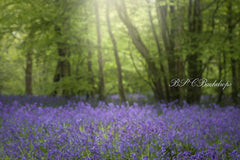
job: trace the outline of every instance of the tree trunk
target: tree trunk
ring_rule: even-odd
[[[107,0],[106,15],[108,30],[108,32],[110,36],[113,46],[114,50],[115,62],[116,60],[117,67],[118,83],[118,87],[119,93],[121,100],[121,102],[126,102],[126,98],[125,96],[124,89],[122,81],[122,72],[120,60],[118,53],[117,43],[114,36],[112,32],[111,22],[109,16],[109,0]]]
[[[222,62],[221,58],[222,59],[220,54],[219,59],[218,69],[219,71],[219,79],[218,77],[219,81],[222,80]],[[218,97],[217,101],[220,105],[222,101],[223,92],[223,89],[220,87],[218,89]]]
[[[156,8],[158,21],[160,26],[161,26],[161,31],[164,44],[165,52],[167,56],[169,73],[169,78],[171,82],[171,79],[179,78],[178,65],[179,57],[175,55],[175,46],[176,40],[175,40],[177,32],[176,27],[178,25],[180,25],[176,23],[176,18],[175,7],[172,5],[170,5],[170,13],[173,18],[170,18],[171,22],[171,27],[170,25],[169,27],[167,14],[168,10],[168,5],[161,6],[160,4],[160,0],[157,0],[155,4],[156,4]],[[173,87],[169,88],[168,86],[168,90],[170,90],[170,100],[180,99],[180,88],[178,87]]]
[[[100,24],[99,11],[98,2],[99,1],[95,0],[95,8],[96,22],[96,26],[97,34],[98,40],[97,38],[98,45],[97,50],[98,48],[98,57],[99,73],[99,82],[98,86],[99,92],[99,100],[105,100],[105,90],[104,69],[102,54],[101,39],[101,31]]]
[[[239,104],[238,91],[238,83],[237,73],[237,69],[236,65],[237,65],[235,57],[235,50],[233,45],[234,43],[233,36],[234,32],[233,34],[234,27],[233,22],[233,16],[232,1],[230,0],[228,0],[227,9],[228,15],[227,19],[228,29],[228,39],[230,47],[229,49],[230,51],[231,56],[231,60],[232,78],[232,99],[235,104]]]
[[[121,0],[122,3],[121,6],[119,5],[115,2],[115,4],[118,14],[120,18],[127,28],[128,30],[129,35],[132,40],[132,41],[136,48],[140,53],[145,60],[147,64],[147,69],[149,80],[151,81],[152,85],[152,89],[154,93],[156,99],[159,100],[165,99],[165,97],[162,86],[161,82],[160,73],[154,61],[149,52],[149,51],[143,42],[137,29],[132,23],[127,13],[125,5],[124,0]]]
[[[30,52],[27,53],[26,62],[26,66],[25,77],[26,75],[25,80],[25,94],[28,95],[32,95],[32,53]]]
[[[94,77],[92,67],[92,52],[90,48],[90,43],[88,40],[88,47],[89,47],[87,60],[88,72],[89,76],[88,74],[88,81],[91,87],[90,91],[87,93],[87,100],[90,98],[88,97],[93,98],[94,98],[94,89],[95,91],[94,86]]]
[[[200,0],[189,0],[188,21],[190,37],[190,51],[193,53],[191,53],[187,56],[188,66],[188,75],[191,80],[200,79],[202,78],[202,62],[203,61],[199,60],[200,55],[201,55],[199,47],[199,39],[197,38],[197,34],[199,37],[202,30],[201,10],[200,7]],[[188,86],[187,95],[187,102],[190,103],[199,102],[201,97],[201,87],[199,87],[190,85]],[[192,1],[194,1],[194,4],[192,4]]]
[[[56,32],[56,37],[59,39],[57,43],[58,59],[58,60],[55,73],[53,80],[53,81],[55,84],[65,80],[64,79],[71,76],[71,68],[69,60],[70,54],[69,46],[66,39],[65,38],[64,31],[67,29],[69,29],[69,25],[68,20],[69,20],[69,16],[66,16],[68,11],[67,12],[66,8],[61,8],[64,7],[67,5],[67,1],[64,2],[64,6],[59,0],[55,0],[55,3],[58,8],[63,11],[60,16],[61,21],[61,25],[57,24],[54,26],[55,34]],[[49,95],[55,96],[58,94],[62,95],[63,96],[72,96],[72,90],[69,86],[65,86],[61,85],[62,86],[56,85],[59,87],[55,87],[51,94]],[[60,91],[59,93],[57,92]]]
[[[153,23],[152,13],[151,12],[151,8],[149,2],[149,0],[147,0],[148,6],[148,12],[150,21],[153,34],[155,42],[157,47],[159,59],[159,61],[161,73],[163,76],[165,89],[166,95],[167,100],[170,100],[169,90],[168,83],[167,73],[165,71],[164,67],[162,63],[163,63],[163,59],[162,58],[163,56],[161,47],[159,41],[155,27]]]
[[[65,78],[65,77],[69,77],[71,76],[70,67],[70,63],[68,59],[70,57],[70,53],[69,51],[66,43],[62,43],[58,42],[57,44],[58,54],[58,61],[54,77],[53,81],[54,83],[59,82]],[[71,90],[65,88],[65,86],[60,87],[62,88],[58,88],[62,91],[59,93],[63,96],[70,96],[72,95]],[[59,36],[59,37],[63,36],[61,34],[61,28],[59,26],[55,26],[55,30]],[[52,96],[56,96],[58,94],[57,92],[57,88],[55,88],[53,92],[51,94]]]

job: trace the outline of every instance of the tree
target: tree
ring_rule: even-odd
[[[139,52],[146,62],[147,66],[147,70],[152,89],[157,100],[165,99],[165,95],[163,91],[163,86],[162,88],[161,80],[158,68],[157,68],[156,64],[150,54],[148,49],[145,44],[144,44],[140,35],[136,28],[132,23],[128,15],[125,4],[124,0],[120,0],[121,4],[117,4],[119,3],[115,2],[115,5],[119,16],[123,23],[124,23],[128,30],[128,33],[132,41],[136,48]]]
[[[202,66],[202,62],[200,59],[201,53],[199,45],[200,42],[198,37],[201,35],[202,29],[202,24],[201,9],[200,0],[189,0],[188,13],[188,23],[189,39],[190,49],[191,53],[187,56],[188,66],[188,75],[192,82],[193,81],[197,79],[202,79],[202,71],[203,73]],[[201,87],[199,87],[190,85],[188,86],[187,95],[187,102],[189,103],[198,102],[200,101],[201,93]]]
[[[120,97],[122,102],[125,102],[126,100],[123,84],[122,79],[122,72],[121,65],[118,53],[117,43],[114,36],[112,32],[112,28],[111,23],[109,16],[109,2],[110,4],[109,0],[107,0],[106,15],[108,30],[109,35],[111,39],[113,46],[114,53],[115,59],[117,65],[117,69],[118,83],[118,88]]]
[[[25,84],[26,82],[25,87],[26,85],[25,94],[28,95],[32,95],[32,53],[30,52],[27,53],[26,68],[26,79]]]
[[[153,19],[151,9],[151,5],[149,1],[150,0],[147,0],[148,8],[148,12],[150,21],[153,34],[154,38],[157,48],[159,58],[159,62],[161,71],[161,75],[163,75],[164,83],[166,94],[167,101],[168,100],[170,100],[169,90],[168,83],[167,73],[165,71],[165,67],[164,69],[162,57],[163,57],[162,49],[160,45],[159,39],[156,31],[155,26],[153,22]],[[155,2],[158,3],[158,1]]]
[[[88,51],[87,63],[89,76],[88,75],[88,79],[90,86],[91,90],[90,88],[90,92],[87,93],[87,99],[88,101],[89,97],[94,98],[94,89],[95,91],[94,85],[95,81],[94,80],[94,76],[92,66],[92,53],[90,45],[90,42],[88,41],[89,48]]]
[[[49,12],[54,10],[58,12],[52,16],[53,21],[47,23],[51,23],[54,43],[52,45],[56,46],[57,58],[57,64],[56,69],[54,75],[53,81],[56,87],[54,89],[51,94],[53,96],[58,94],[65,96],[70,96],[74,95],[73,90],[76,90],[76,83],[78,83],[74,79],[72,75],[70,59],[71,59],[71,55],[76,54],[81,54],[81,47],[78,48],[78,50],[75,50],[75,46],[78,45],[80,37],[76,37],[80,34],[75,33],[76,31],[75,26],[79,25],[78,21],[75,20],[79,18],[79,8],[83,5],[82,1],[70,0],[71,1],[55,0],[51,5]]]
[[[97,47],[98,53],[98,57],[99,73],[99,82],[98,86],[99,92],[99,100],[105,100],[105,90],[104,69],[103,63],[102,52],[101,47],[102,49],[101,43],[102,39],[101,41],[101,33],[100,22],[99,13],[98,2],[99,1],[95,0],[95,8],[96,22],[97,38],[98,45]]]
[[[179,44],[177,37],[182,35],[180,33],[182,29],[183,22],[180,20],[182,15],[180,11],[178,11],[180,7],[175,5],[174,1],[171,1],[168,3],[164,1],[156,0],[155,4],[156,8],[157,16],[159,25],[160,25],[162,38],[164,46],[165,55],[167,55],[167,59],[169,78],[170,81],[177,78],[182,78],[183,69],[182,65],[181,58],[176,54],[177,50],[176,46],[180,45]],[[180,99],[180,88],[178,87],[170,87],[172,88],[167,88],[167,90],[170,90],[169,99],[173,100],[178,99]]]
[[[228,0],[227,3],[227,29],[228,33],[227,37],[229,45],[229,50],[231,57],[231,62],[232,80],[232,99],[235,104],[240,104],[240,101],[238,96],[239,90],[239,86],[238,88],[239,82],[237,76],[237,56],[235,52],[236,52],[234,45],[234,30],[236,26],[236,23],[234,23],[233,16],[233,7],[232,0]]]
[[[69,63],[68,59],[70,56],[70,54],[69,49],[67,44],[63,42],[58,42],[57,44],[58,52],[58,56],[59,56],[57,65],[55,73],[53,80],[53,82],[60,82],[61,79],[62,81],[65,77],[69,77],[71,76],[70,67],[70,61]],[[59,26],[55,26],[55,30],[58,36],[61,37],[61,28]],[[64,89],[63,88],[61,95],[67,96],[65,95],[70,95],[72,94]],[[53,96],[57,95],[57,90],[55,89],[52,93]]]

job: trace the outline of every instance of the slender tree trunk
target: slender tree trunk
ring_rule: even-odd
[[[95,91],[94,86],[94,77],[92,67],[92,52],[90,48],[90,43],[88,40],[88,45],[89,47],[87,60],[88,72],[89,76],[88,77],[88,81],[91,87],[90,91],[87,93],[87,100],[90,98],[88,97],[93,98],[94,98],[94,89]]]
[[[233,34],[234,27],[233,22],[233,10],[232,1],[230,0],[228,0],[227,7],[228,15],[227,19],[228,29],[228,39],[230,47],[231,60],[232,78],[232,99],[235,104],[239,104],[238,91],[238,83],[237,73],[237,69],[236,65],[237,65],[235,57],[235,50],[233,45],[234,43],[233,36],[234,32]]]
[[[168,66],[170,74],[170,79],[181,78],[181,75],[180,75],[182,71],[181,70],[181,58],[175,54],[176,50],[177,40],[176,41],[177,36],[181,36],[180,34],[178,35],[177,31],[181,29],[178,28],[181,28],[181,22],[178,20],[177,19],[179,16],[177,12],[176,14],[176,10],[174,5],[170,5],[170,12],[171,16],[170,19],[171,23],[171,27],[169,31],[169,35],[168,37],[169,41],[169,45],[167,53],[168,53]],[[170,88],[171,94],[171,100],[179,100],[180,98],[180,88],[178,87],[172,87]],[[170,2],[174,3],[173,1]]]
[[[105,88],[104,71],[104,67],[102,55],[101,40],[101,31],[100,24],[99,11],[98,2],[99,1],[95,0],[95,7],[96,23],[97,37],[99,38],[97,39],[98,45],[98,57],[99,73],[99,82],[98,86],[99,92],[99,100],[105,100]]]
[[[86,95],[86,99],[87,101],[93,99],[94,99],[94,95],[96,90],[95,85],[94,73],[92,67],[92,57],[93,53],[91,41],[88,38],[86,42],[87,44],[87,48],[88,52],[87,61],[88,79],[89,88]],[[85,7],[84,10],[86,18],[85,21],[88,21],[88,19],[90,16],[89,14],[88,7]],[[87,33],[88,35],[89,31],[89,25],[90,24],[86,23],[84,29]]]
[[[120,60],[118,53],[117,43],[114,36],[112,32],[111,22],[109,16],[109,0],[107,0],[106,15],[108,30],[108,32],[109,34],[113,45],[114,51],[115,60],[117,65],[118,85],[119,94],[121,99],[121,102],[125,102],[126,100],[122,79],[122,72]]]
[[[159,41],[155,27],[153,23],[153,20],[151,10],[150,4],[149,0],[147,0],[148,6],[148,12],[151,25],[151,26],[153,33],[154,39],[157,47],[159,58],[159,62],[161,71],[161,75],[163,75],[165,89],[166,95],[167,100],[170,100],[169,90],[168,83],[169,85],[168,81],[167,74],[165,71],[163,64],[163,58],[162,49],[160,45]]]
[[[42,70],[40,74],[40,85],[41,83],[40,88],[41,94],[47,93],[46,92],[46,87],[42,84],[45,84],[47,81],[47,71],[46,66],[46,62],[43,58],[42,63],[43,63],[41,67],[42,67]]]
[[[197,37],[202,31],[201,8],[200,10],[200,0],[189,0],[188,21],[190,37],[190,49],[192,53],[187,56],[188,66],[188,75],[189,77],[192,81],[198,78],[201,79],[202,77],[202,62],[199,58],[201,54],[199,47],[199,40]],[[201,97],[201,87],[199,87],[190,85],[188,86],[187,97],[187,102],[190,103],[199,102]],[[194,3],[191,2],[193,1]]]
[[[219,59],[218,69],[219,71],[219,79],[218,77],[219,81],[222,80],[222,62],[221,58],[222,59],[220,54]],[[220,86],[218,89],[218,98],[217,102],[220,104],[222,102],[223,90]]]
[[[26,75],[25,80],[25,94],[28,95],[32,95],[32,53],[30,52],[27,53],[26,62],[26,66],[25,77]]]
[[[132,41],[136,48],[145,60],[147,64],[147,71],[150,82],[151,80],[152,85],[152,89],[154,93],[156,99],[159,100],[165,99],[165,95],[163,91],[163,86],[162,88],[160,73],[157,67],[155,62],[151,56],[146,46],[143,42],[137,29],[132,23],[127,13],[126,8],[124,1],[125,0],[121,0],[121,5],[120,5],[115,2],[115,4],[118,14],[120,18],[127,28],[128,30],[129,35],[132,40]]]

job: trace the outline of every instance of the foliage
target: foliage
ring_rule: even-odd
[[[233,85],[222,92],[215,88],[207,87],[202,88],[201,94],[221,95],[228,95],[234,92],[239,94],[239,63],[240,59],[239,44],[239,2],[230,0],[226,1],[220,0],[213,1],[203,0],[199,5],[201,14],[196,18],[201,20],[201,32],[195,33],[189,30],[192,15],[188,15],[190,10],[190,1],[178,0],[157,0],[137,1],[129,0],[98,0],[102,43],[102,47],[106,92],[109,95],[118,93],[118,87],[117,68],[115,62],[112,43],[107,31],[106,10],[106,1],[110,2],[109,15],[112,25],[112,30],[118,45],[118,52],[122,70],[124,90],[128,93],[144,93],[153,92],[157,90],[154,86],[156,82],[151,82],[151,80],[159,79],[161,92],[167,95],[168,89],[170,93],[170,99],[186,99],[188,87],[183,87],[176,91],[172,91],[168,86],[172,78],[192,78],[188,72],[191,65],[190,55],[196,54],[199,67],[203,70],[202,77],[212,81],[217,80],[230,81]],[[58,95],[64,95],[59,91],[68,90],[71,96],[80,95],[85,95],[92,91],[94,95],[98,95],[98,84],[99,79],[97,49],[98,49],[94,8],[94,1],[76,0],[40,0],[36,1],[26,0],[0,0],[0,8],[3,14],[0,14],[0,93],[23,95],[25,86],[30,84],[25,83],[27,53],[31,52],[33,56],[32,85],[34,95],[50,95],[54,89],[59,90]],[[149,52],[148,58],[142,57],[132,40],[127,25],[124,24],[117,11],[117,4],[122,10],[125,5],[129,20],[139,34],[138,35]],[[70,65],[70,75],[57,82],[53,81],[57,66],[60,60],[67,60]],[[63,58],[59,54],[59,47],[67,47],[68,56]],[[152,76],[148,68],[151,63],[155,64],[156,73]],[[88,52],[92,53],[91,61],[92,73],[88,70]],[[180,92],[180,97],[171,96],[176,92]],[[89,82],[90,78],[94,79],[93,84]],[[60,27],[60,33],[55,29]],[[152,62],[146,62],[149,57]],[[199,74],[196,68],[194,74]],[[174,44],[169,47],[167,43]],[[193,0],[197,5],[198,0]],[[231,34],[229,28],[232,28]]]

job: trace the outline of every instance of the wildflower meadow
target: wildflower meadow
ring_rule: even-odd
[[[183,103],[180,105],[176,103],[140,104],[135,103],[131,104],[126,103],[122,104],[106,103],[100,102],[94,106],[86,102],[67,101],[64,105],[53,106],[54,101],[49,98],[45,97],[43,101],[49,100],[49,107],[46,103],[44,105],[35,99],[36,103],[29,103],[21,101],[8,101],[0,102],[0,159],[6,160],[11,159],[57,159],[62,160],[69,159],[108,160],[118,160],[122,159],[137,160],[152,160],[173,159],[177,160],[194,159],[221,159],[240,159],[240,109],[232,106],[222,108],[215,104],[205,105],[190,105]]]

